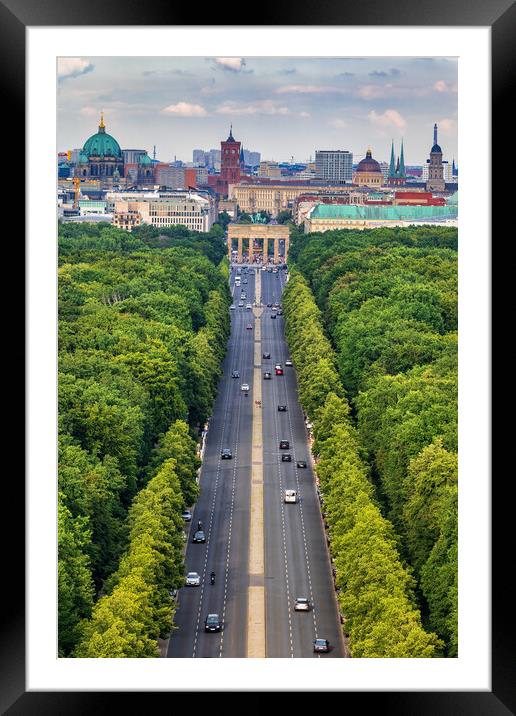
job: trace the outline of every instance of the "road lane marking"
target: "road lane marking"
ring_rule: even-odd
[[[261,309],[253,308],[255,333],[254,354],[252,427],[251,483],[250,498],[250,523],[248,569],[249,577],[247,627],[247,658],[266,658],[265,639],[265,588],[263,584],[265,560],[263,506],[263,454],[261,360]],[[255,303],[259,305],[261,296],[261,276],[258,272],[255,283]],[[261,580],[255,579],[261,576]]]

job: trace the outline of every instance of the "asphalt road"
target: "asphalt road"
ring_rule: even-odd
[[[262,383],[265,573],[266,657],[318,657],[313,652],[313,638],[320,637],[330,640],[331,651],[320,658],[344,657],[346,653],[339,620],[325,537],[310,461],[308,442],[301,408],[298,401],[295,369],[284,365],[289,354],[284,338],[283,316],[271,321],[271,310],[265,307],[268,302],[280,301],[286,275],[282,270],[277,274],[261,271],[261,291],[264,310],[261,320],[262,351],[270,351],[271,360],[262,360],[262,372],[270,368],[273,378]],[[231,286],[237,308],[231,312],[232,329],[218,394],[209,428],[200,479],[201,495],[194,509],[186,553],[186,571],[197,571],[201,577],[201,586],[181,588],[167,656],[174,658],[245,657],[247,645],[248,571],[254,351],[254,330],[246,330],[247,323],[255,324],[250,310],[238,307],[241,290],[248,290],[244,304],[254,303],[255,273],[241,274],[249,283],[236,288],[232,271]],[[217,613],[224,620],[221,633],[204,633],[204,619],[208,613]],[[294,599],[299,596],[308,597],[314,608],[309,612],[293,612]],[[200,519],[207,538],[205,544],[192,544],[191,539]],[[284,504],[283,491],[288,488],[298,490],[298,504]],[[278,442],[284,438],[290,441],[290,450],[280,451]],[[221,460],[222,448],[232,449],[232,460]],[[275,362],[282,362],[284,376],[274,375]],[[281,452],[291,452],[292,462],[281,462]],[[243,381],[251,386],[247,398],[241,390]],[[212,570],[216,573],[216,585],[210,585],[209,575]],[[306,460],[307,468],[296,468],[296,460]],[[287,412],[277,412],[277,404],[287,404]],[[240,379],[231,378],[232,369],[240,372]]]

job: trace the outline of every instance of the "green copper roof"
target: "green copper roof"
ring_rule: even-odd
[[[311,213],[309,219],[344,219],[367,220],[419,220],[427,218],[457,218],[457,205],[437,206],[416,206],[412,205],[406,206],[342,205],[318,204]]]
[[[152,163],[152,161],[148,155],[149,154],[145,154],[140,156],[139,161],[140,164],[149,165],[153,164]]]
[[[96,134],[91,136],[84,144],[83,151],[88,157],[92,156],[107,157],[105,156],[122,158],[122,152],[119,144],[113,137],[105,132],[105,127],[103,117],[99,126],[99,130]]]

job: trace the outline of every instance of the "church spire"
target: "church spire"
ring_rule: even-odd
[[[392,139],[391,148],[391,153],[389,171],[389,175],[390,177],[394,177],[395,173],[395,165],[394,146],[393,141]]]
[[[405,177],[405,168],[404,155],[403,140],[402,138],[401,146],[400,161],[399,172],[401,177]]]

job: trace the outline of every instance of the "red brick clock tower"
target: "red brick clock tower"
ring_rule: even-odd
[[[221,142],[221,173],[220,177],[226,186],[226,194],[228,185],[239,183],[241,174],[240,167],[240,156],[241,142],[235,140],[232,134],[232,124],[229,135],[227,140]]]

